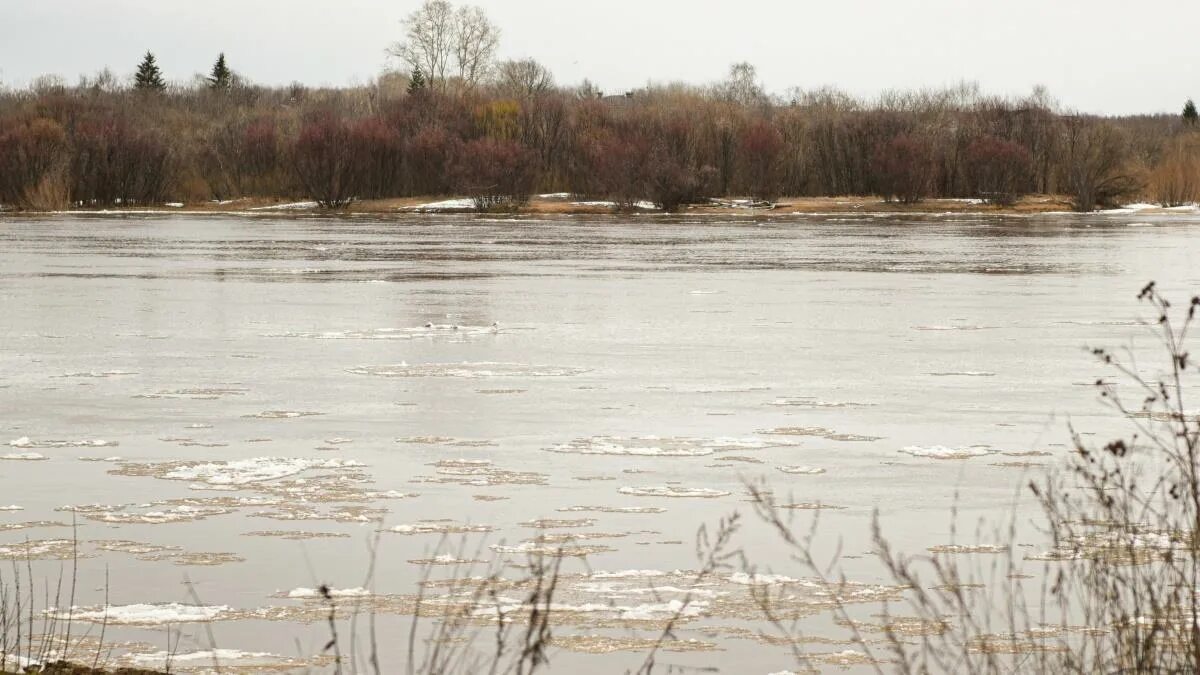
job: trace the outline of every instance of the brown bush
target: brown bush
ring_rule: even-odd
[[[1032,170],[1032,155],[1028,149],[1013,142],[990,136],[973,141],[966,151],[966,170],[972,195],[994,204],[1011,205],[1028,192]]]
[[[1127,135],[1108,123],[1074,117],[1067,124],[1065,145],[1064,182],[1071,195],[1074,209],[1085,212],[1105,208],[1119,206],[1122,201],[1134,197],[1143,187],[1133,166]]]
[[[780,186],[779,168],[784,148],[784,138],[780,131],[766,120],[758,120],[743,128],[738,139],[738,165],[743,183],[750,196],[756,199],[769,201],[778,197]]]
[[[1200,144],[1194,138],[1193,134],[1185,138],[1173,141],[1168,143],[1158,164],[1150,173],[1148,190],[1152,198],[1162,206],[1167,207],[1183,206],[1200,200]]]
[[[70,157],[65,130],[55,121],[43,118],[36,118],[27,122],[0,123],[0,204],[10,204],[18,207],[39,210],[63,209],[69,201],[66,179],[66,168]]]
[[[899,201],[906,204],[916,203],[928,195],[933,170],[932,155],[928,143],[911,135],[901,134],[877,146],[872,159],[872,169],[878,193],[888,201]]]
[[[351,127],[347,122],[330,113],[323,113],[314,116],[304,124],[292,148],[292,163],[297,176],[311,198],[324,208],[344,208],[358,195],[361,179],[361,166],[355,159]]]
[[[535,179],[536,158],[533,152],[515,141],[483,138],[465,143],[457,152],[450,169],[453,182],[457,190],[469,195],[480,212],[502,207],[512,207],[526,204],[532,192]]]

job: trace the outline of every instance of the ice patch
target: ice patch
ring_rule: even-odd
[[[19,511],[24,510],[23,507],[15,505],[10,505],[6,506],[0,506],[0,512],[4,512]]]
[[[780,466],[776,468],[781,472],[788,474],[799,475],[817,475],[826,473],[826,469],[806,466]]]
[[[81,440],[75,441],[49,440],[35,441],[24,435],[24,437],[9,441],[9,446],[17,448],[39,448],[43,449],[50,448],[87,447],[113,447],[118,445],[117,442],[102,440]]]
[[[72,619],[86,622],[144,626],[184,623],[209,622],[217,620],[229,615],[233,611],[227,606],[208,606],[186,605],[178,603],[164,604],[136,604],[116,606],[111,605],[97,609],[74,609],[70,614]],[[65,619],[68,615],[67,610],[58,610],[52,613],[58,617]]]
[[[288,210],[296,210],[315,209],[320,205],[314,201],[301,201],[289,203],[251,208],[250,211]]]
[[[169,480],[193,481],[216,486],[230,485],[234,486],[271,481],[301,473],[308,470],[325,469],[339,469],[361,467],[365,465],[352,460],[335,459],[313,459],[266,457],[250,459],[185,465],[168,470],[160,476]]]
[[[988,446],[982,445],[967,446],[954,448],[940,445],[933,446],[907,446],[899,451],[917,457],[937,459],[963,459],[994,454],[996,451]]]
[[[237,669],[263,667],[273,672],[277,669],[272,667],[281,664],[290,665],[290,661],[279,655],[261,652],[250,652],[233,649],[220,649],[182,653],[161,651],[157,652],[132,654],[128,657],[134,666],[142,668],[165,668],[169,666],[187,666],[191,664],[210,664],[217,662],[223,666]]]
[[[409,210],[420,212],[453,211],[470,210],[474,210],[476,205],[474,200],[469,198],[458,198],[422,204],[414,206],[406,207]]]
[[[751,574],[743,572],[735,572],[730,575],[728,579],[731,583],[742,585],[751,586],[777,585],[784,584],[800,584],[811,585],[810,582],[805,582],[801,580],[783,575],[773,574]]]
[[[574,206],[593,207],[612,208],[616,208],[617,204],[612,201],[577,201],[570,203]],[[655,203],[643,200],[635,203],[634,207],[638,209],[647,210],[657,210],[658,206]]]
[[[29,452],[24,453],[10,453],[0,456],[0,460],[29,461],[37,461],[48,460],[49,458],[39,453]]]
[[[706,488],[688,488],[676,486],[648,486],[646,487],[624,487],[617,489],[620,494],[635,496],[660,497],[691,498],[716,498],[731,495],[729,491]]]

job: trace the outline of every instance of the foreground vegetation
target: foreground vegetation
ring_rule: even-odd
[[[22,209],[223,201],[243,197],[317,200],[325,208],[341,208],[355,200],[450,194],[470,194],[479,209],[519,207],[534,193],[564,192],[630,209],[644,199],[668,211],[715,196],[742,195],[766,202],[784,196],[876,195],[907,204],[927,198],[969,198],[1007,205],[1027,193],[1068,195],[1073,208],[1085,211],[1140,197],[1170,206],[1200,200],[1200,150],[1194,114],[1103,118],[1064,111],[1044,90],[1019,99],[987,96],[970,84],[939,91],[893,92],[865,101],[832,89],[767,95],[749,64],[734,65],[726,79],[709,85],[666,84],[608,96],[589,83],[563,87],[535,60],[495,62],[498,31],[480,11],[433,0],[409,17],[407,36],[392,49],[398,67],[367,85],[335,89],[257,87],[236,74],[222,54],[208,76],[185,86],[165,83],[151,53],[127,82],[105,70],[70,87],[55,77],[43,78],[24,90],[0,91],[0,204]]]

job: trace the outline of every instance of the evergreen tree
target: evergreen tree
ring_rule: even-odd
[[[210,75],[207,79],[209,83],[210,88],[217,89],[229,89],[233,83],[233,72],[228,68],[224,53],[220,53],[218,58],[213,67]]]
[[[1197,111],[1197,108],[1193,100],[1189,99],[1185,104],[1182,114],[1183,122],[1188,126],[1195,126],[1200,116]]]
[[[143,59],[139,65],[135,77],[135,88],[138,90],[156,92],[163,91],[166,86],[161,71],[156,63],[156,59],[152,52],[147,51]]]
[[[422,72],[419,68],[414,68],[410,77],[410,82],[407,90],[409,94],[413,94],[425,89],[426,83],[425,78]]]

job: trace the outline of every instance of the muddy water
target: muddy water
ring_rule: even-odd
[[[1105,373],[1085,354],[1085,345],[1152,345],[1134,294],[1150,278],[1178,296],[1200,287],[1194,217],[1113,214],[1027,218],[798,217],[778,222],[574,219],[546,222],[439,217],[400,220],[182,216],[1,218],[0,223],[0,455],[0,508],[0,557],[32,560],[42,582],[78,555],[77,611],[95,635],[108,582],[108,639],[123,641],[149,665],[177,638],[181,654],[218,647],[276,656],[221,652],[222,667],[311,662],[329,636],[316,605],[300,590],[326,583],[343,590],[366,586],[369,544],[381,528],[373,589],[385,673],[400,667],[406,655],[410,600],[429,558],[526,561],[528,547],[570,547],[555,672],[618,672],[640,663],[650,630],[692,589],[675,645],[658,662],[734,673],[779,671],[794,665],[785,647],[764,647],[738,631],[758,628],[742,598],[751,584],[800,584],[806,576],[766,529],[747,521],[737,539],[761,577],[726,570],[697,583],[694,532],[733,511],[749,512],[743,481],[764,476],[791,503],[840,507],[821,510],[820,547],[831,552],[840,540],[847,572],[871,599],[893,592],[867,552],[870,516],[877,508],[896,546],[915,551],[952,542],[950,507],[960,508],[958,542],[975,543],[972,522],[1022,508],[1020,463],[1053,463],[1065,450],[1067,423],[1102,434],[1118,428],[1086,385]],[[803,606],[816,642],[803,650],[823,656],[850,650],[817,599]],[[465,568],[435,564],[434,579]],[[212,666],[204,654],[177,665]]]

